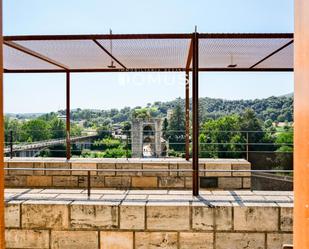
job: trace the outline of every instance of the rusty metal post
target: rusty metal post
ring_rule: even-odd
[[[128,152],[129,148],[129,132],[126,132],[126,159],[128,159],[129,155],[129,150]]]
[[[89,200],[91,193],[91,177],[90,173],[92,172],[88,171],[87,172],[87,195]]]
[[[70,133],[70,73],[68,70],[66,73],[66,157],[68,161],[71,157],[71,150]]]
[[[249,161],[249,135],[247,131],[246,134],[246,160]]]
[[[193,195],[198,197],[199,193],[199,117],[199,113],[198,103],[199,99],[198,86],[198,75],[199,71],[198,66],[198,36],[199,36],[197,32],[196,31],[193,35],[193,60],[192,83],[192,125],[193,129],[192,134],[192,162],[193,176],[192,174],[193,180]]]
[[[11,129],[10,134],[10,157],[12,160],[13,156],[13,132]]]
[[[294,205],[294,218],[293,241],[295,249],[300,249],[309,248],[309,180],[308,182],[309,174],[309,142],[309,87],[309,45],[309,0],[294,0],[295,7],[294,50],[294,124],[294,194],[295,198]]]
[[[0,249],[4,249],[5,247],[5,234],[4,213],[4,128],[3,103],[3,48],[2,50],[3,46],[2,23],[2,0],[0,0]]]
[[[189,140],[189,131],[190,123],[189,104],[190,106],[189,99],[189,71],[186,71],[186,75],[185,90],[185,126],[186,124],[185,131],[185,157],[188,162],[190,158],[189,145],[190,147]]]

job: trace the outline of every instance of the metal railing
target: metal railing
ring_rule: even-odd
[[[161,157],[165,158],[178,157],[182,157],[191,158],[185,154],[190,151],[192,144],[190,140],[188,151],[186,150],[185,135],[185,130],[151,131],[143,131],[143,140],[150,136],[153,140],[136,143],[132,137],[134,133],[130,130],[120,130],[114,130],[87,131],[86,135],[74,137],[70,139],[71,152],[73,157],[93,157],[98,158],[105,157],[119,157],[123,158],[138,157]],[[293,164],[292,160],[293,152],[293,144],[286,142],[275,142],[275,138],[279,133],[292,134],[292,130],[270,131],[266,130],[260,131],[250,131],[228,130],[218,131],[201,129],[199,147],[199,158],[242,158],[246,159],[252,163],[254,168],[267,168],[282,167],[282,163],[285,169],[293,169]],[[12,158],[24,154],[30,154],[27,156],[60,157],[66,157],[66,140],[63,138],[30,142],[24,142],[28,137],[23,137],[15,131],[10,131],[6,143],[5,154]],[[153,150],[151,154],[145,155],[143,146],[146,144],[154,149],[157,143],[153,139],[160,133],[160,138],[164,138],[164,141],[159,152]],[[119,141],[119,147],[115,148],[107,144],[102,144],[103,139],[110,139]],[[273,138],[269,141],[260,139],[264,136],[269,136]],[[238,142],[230,139],[233,135],[239,136]],[[78,142],[79,139],[86,139],[89,138],[89,141]],[[284,146],[289,148],[289,150],[278,150]],[[58,143],[62,146],[53,146]],[[56,129],[51,131],[58,132]],[[33,130],[36,132],[41,130]],[[214,135],[217,139],[213,139]]]

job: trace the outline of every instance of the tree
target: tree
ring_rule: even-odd
[[[164,118],[162,126],[162,136],[166,141],[167,137],[168,127],[169,124],[167,118]]]
[[[166,132],[170,147],[171,148],[176,151],[180,152],[184,152],[185,148],[185,117],[184,106],[181,102],[181,101],[180,97],[173,110],[170,120],[169,120],[167,132]]]
[[[82,134],[82,128],[79,126],[75,124],[71,124],[71,126],[70,133],[71,137],[77,136],[81,136]]]
[[[243,137],[240,131],[240,117],[237,115],[230,115],[228,116],[222,117],[215,120],[210,120],[206,121],[202,127],[200,137],[200,153],[202,157],[227,158],[234,158],[241,157],[242,153],[238,151],[243,151],[241,144],[245,142]]]
[[[65,124],[62,120],[57,118],[53,118],[49,123],[50,127],[51,137],[53,139],[61,138],[65,138],[66,130]]]
[[[292,170],[293,162],[293,128],[289,126],[285,126],[283,131],[278,133],[275,142],[278,148],[276,151],[276,159],[278,167],[278,168],[288,170]]]
[[[37,141],[46,140],[50,139],[51,135],[47,122],[41,119],[35,119],[24,123],[22,126],[22,134],[21,136],[23,141],[34,142],[32,141]]]
[[[103,126],[105,125],[101,126],[98,129],[97,127],[98,138],[107,138],[111,136],[111,128],[108,126]]]
[[[144,119],[151,118],[151,115],[148,108],[142,108],[138,109],[134,109],[133,114],[132,112],[132,117],[138,119]]]

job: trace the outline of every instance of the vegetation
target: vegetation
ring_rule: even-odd
[[[5,131],[5,141],[10,141],[10,132],[13,131],[13,142],[16,143],[32,142],[53,139],[61,139],[65,138],[66,131],[65,130],[65,124],[63,120],[59,119],[55,112],[50,114],[45,114],[37,118],[28,120],[24,120],[12,119],[5,117],[5,123],[4,121]],[[71,136],[80,136],[83,129],[75,124],[71,124]]]
[[[293,134],[290,124],[293,120],[293,97],[288,96],[272,97],[265,99],[228,101],[220,99],[200,98],[200,155],[204,157],[225,158],[237,158],[246,156],[247,142],[249,151],[271,151],[276,153],[276,163],[282,168],[288,168],[292,164],[290,155],[293,150]],[[131,122],[132,118],[163,118],[162,133],[164,139],[169,143],[169,156],[184,157],[185,145],[185,115],[184,100],[180,98],[169,102],[156,102],[145,107],[141,107],[105,110],[87,110],[77,109],[71,111],[71,136],[81,135],[84,130],[97,130],[97,138],[93,141],[90,150],[75,148],[71,149],[75,156],[88,157],[131,157],[131,152],[129,147],[123,139],[113,137],[111,131],[115,125],[121,127],[123,133],[130,139]],[[33,114],[29,115],[7,115],[5,119],[5,140],[10,141],[10,131],[13,131],[13,142],[19,143],[62,138],[66,137],[65,123],[60,117],[66,113],[62,110],[56,113],[42,114],[37,116]],[[65,150],[65,145],[60,145],[41,152],[41,156],[64,156]],[[274,125],[280,123],[280,126]]]
[[[228,115],[238,114],[239,115],[247,109],[251,109],[255,112],[258,119],[264,122],[267,120],[271,122],[293,122],[293,95],[286,95],[288,96],[274,97],[270,97],[265,99],[245,100],[230,100],[207,98],[200,98],[199,101],[201,122],[203,123],[209,119],[216,119]],[[71,115],[72,122],[84,122],[83,126],[86,128],[97,128],[103,126],[109,126],[113,124],[122,123],[131,121],[132,117],[136,118],[153,117],[166,117],[168,110],[172,109],[179,104],[184,107],[184,99],[179,98],[172,101],[164,102],[160,102],[158,101],[148,105],[144,108],[139,106],[134,108],[126,107],[119,110],[117,109],[103,110],[79,109],[72,110]],[[9,117],[13,117],[20,120],[29,119],[34,119],[38,117],[34,114],[17,114],[19,115],[8,114]],[[60,110],[57,115],[65,115],[65,110]],[[50,116],[54,114],[46,114]]]
[[[171,150],[177,151],[181,153],[184,153],[185,149],[185,112],[184,107],[181,102],[180,98],[176,103],[171,116],[169,122],[168,121],[164,124],[166,131],[164,131],[166,139],[168,140]]]

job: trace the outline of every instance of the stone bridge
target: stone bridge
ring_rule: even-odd
[[[51,140],[39,141],[31,143],[25,143],[21,144],[13,145],[13,151],[15,156],[20,157],[34,157],[39,152],[44,149],[52,146],[61,145],[66,143],[66,139],[64,138],[62,139],[55,139]],[[90,147],[91,140],[92,140],[97,137],[97,134],[93,134],[91,135],[73,137],[70,139],[71,143],[74,143],[79,146],[85,144],[85,147]],[[10,147],[6,147],[4,151],[5,155],[9,155],[11,150]]]

